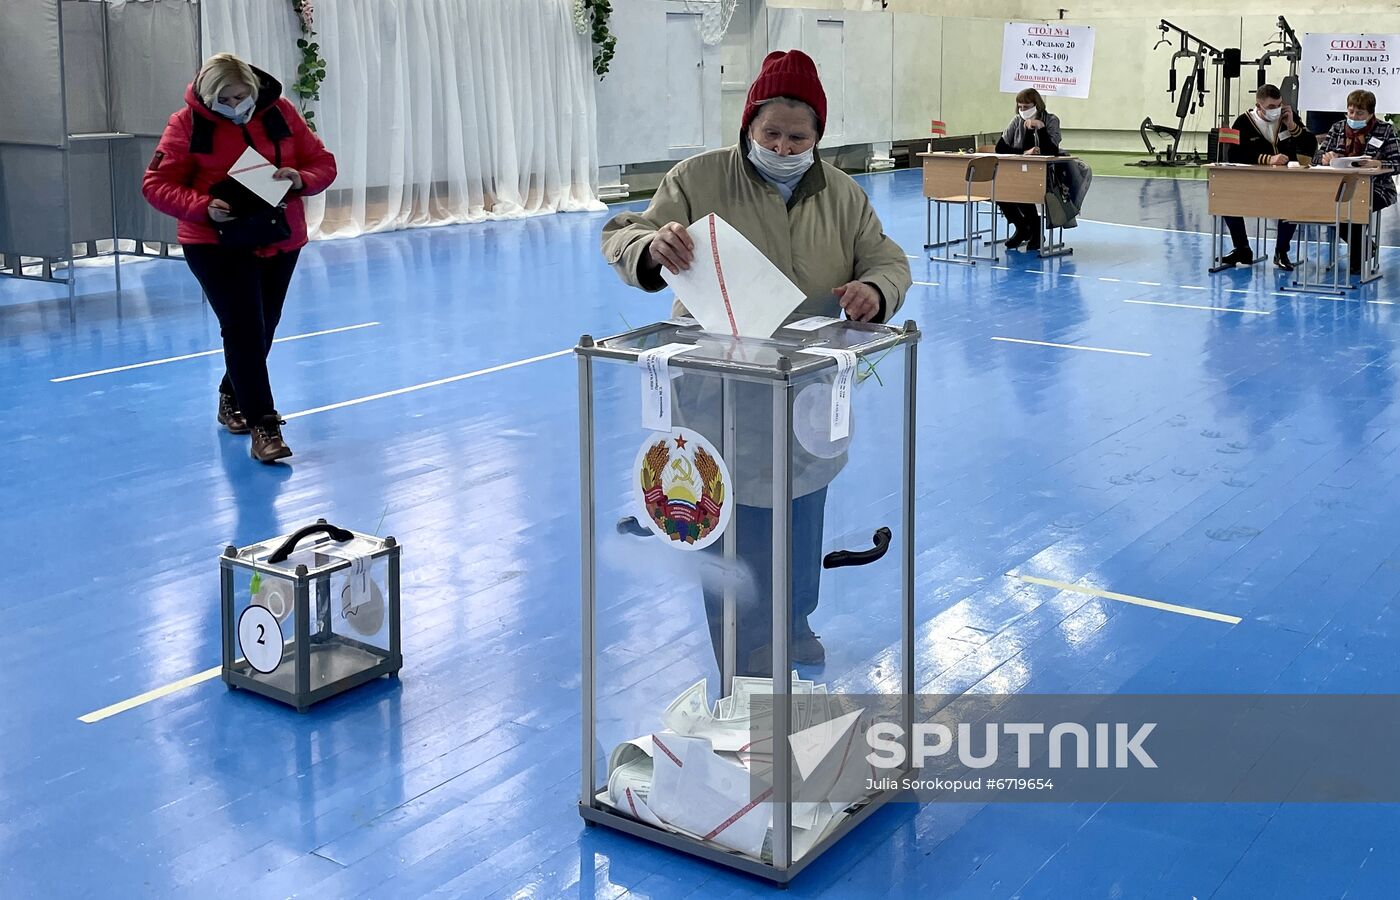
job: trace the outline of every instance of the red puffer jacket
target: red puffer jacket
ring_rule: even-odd
[[[280,164],[298,170],[305,186],[289,192],[285,201],[287,222],[293,235],[286,241],[254,251],[261,257],[295,249],[307,244],[306,218],[301,198],[325,191],[338,174],[335,159],[306,124],[293,104],[281,96],[281,84],[264,72],[254,69],[261,81],[254,114],[244,127],[211,110],[189,85],[186,91],[186,106],[171,116],[144,175],[142,189],[147,201],[158,210],[178,219],[178,239],[181,244],[217,244],[219,239],[208,215],[211,187],[228,177],[228,172],[250,144],[269,161],[277,161],[280,149]]]

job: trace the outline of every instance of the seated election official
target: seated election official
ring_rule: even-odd
[[[1283,103],[1280,89],[1271,83],[1258,87],[1255,107],[1237,118],[1232,127],[1240,133],[1240,143],[1228,149],[1228,162],[1241,164],[1285,166],[1290,162],[1310,158],[1316,146],[1313,137],[1298,120],[1292,108]],[[1222,259],[1223,263],[1234,265],[1253,265],[1254,257],[1244,220],[1240,217],[1226,216],[1223,220],[1231,235],[1233,250]],[[1277,237],[1273,262],[1282,271],[1292,271],[1294,267],[1288,252],[1296,227],[1294,223],[1281,220],[1277,224]],[[1280,210],[1286,209],[1287,197],[1280,197]]]
[[[602,236],[602,253],[626,284],[653,292],[666,287],[660,271],[681,272],[696,263],[699,252],[685,229],[712,212],[733,226],[806,294],[798,314],[884,322],[895,316],[913,280],[904,250],[886,235],[863,189],[845,173],[820,159],[817,149],[825,124],[827,101],[814,61],[799,50],[769,53],[747,95],[737,144],[680,161],[663,179],[646,211],[622,213],[606,223]],[[771,669],[771,499],[772,493],[771,394],[765,386],[740,384],[737,399],[739,413],[736,512],[730,527],[739,527],[738,557],[748,574],[736,600],[738,624],[736,674],[767,676]],[[792,481],[792,662],[813,665],[824,663],[825,651],[809,620],[818,604],[826,487],[840,465]],[[718,422],[703,419],[718,403],[694,393],[683,376],[676,385],[675,415],[719,445]],[[715,657],[722,669],[723,589],[706,583],[703,593]]]
[[[1059,156],[1061,141],[1060,120],[1053,114],[1048,113],[1042,95],[1034,88],[1027,88],[1016,94],[1016,114],[997,142],[996,153],[1004,154]],[[1016,249],[1024,243],[1029,251],[1038,251],[1041,247],[1041,220],[1035,204],[1017,203],[997,203],[1014,232],[1006,243],[1007,249]]]
[[[1389,168],[1400,168],[1400,145],[1394,125],[1375,116],[1376,97],[1371,91],[1355,90],[1348,95],[1346,119],[1335,124],[1321,140],[1314,160],[1315,164],[1330,165],[1334,159],[1341,157],[1368,157]],[[1372,205],[1374,209],[1384,209],[1396,203],[1397,192],[1393,175],[1374,178]],[[1347,238],[1350,254],[1350,273],[1359,275],[1366,248],[1362,247],[1364,225],[1350,225]]]

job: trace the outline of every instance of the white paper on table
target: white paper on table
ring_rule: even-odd
[[[1330,164],[1331,168],[1345,169],[1362,168],[1366,167],[1372,163],[1371,157],[1361,156],[1359,157],[1335,157]]]
[[[272,206],[277,206],[291,188],[291,180],[277,180],[272,177],[278,168],[250,146],[244,152],[229,171],[230,176]]]
[[[768,258],[731,225],[712,212],[686,229],[694,244],[694,260],[688,270],[674,274],[663,268],[661,273],[687,311],[708,331],[740,337],[770,338],[806,297]]]
[[[709,742],[701,738],[666,735],[652,735],[654,775],[648,804],[651,812],[669,825],[698,835],[721,846],[757,857],[768,834],[771,818],[771,787],[751,797],[754,782],[749,772],[737,764],[724,760],[712,752]]]

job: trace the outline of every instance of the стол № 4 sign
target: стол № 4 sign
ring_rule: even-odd
[[[1016,93],[1025,88],[1034,88],[1047,97],[1087,98],[1089,94],[1094,45],[1094,28],[1087,26],[1035,23],[1007,23],[1005,27],[1000,91],[1007,93]]]

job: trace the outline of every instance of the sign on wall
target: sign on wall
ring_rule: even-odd
[[[1047,97],[1088,98],[1091,79],[1095,33],[1092,27],[1061,24],[1029,23],[1007,23],[1005,27],[1000,90],[1005,93],[1016,93],[1025,88],[1034,88]]]
[[[1377,96],[1377,113],[1400,112],[1400,34],[1352,34],[1306,33],[1302,37],[1302,56],[1299,78],[1299,108],[1308,111],[1345,111],[1347,94],[1356,89],[1369,90]]]

